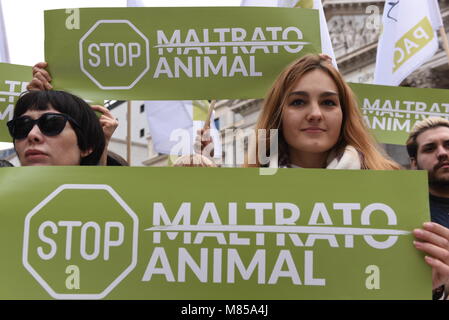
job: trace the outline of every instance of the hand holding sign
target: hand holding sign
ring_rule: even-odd
[[[415,229],[413,232],[414,236],[421,241],[414,241],[414,244],[417,249],[429,255],[425,257],[426,263],[432,267],[433,290],[443,285],[449,284],[449,229],[446,228],[436,223],[430,223],[428,222],[423,224],[423,229]]]
[[[203,128],[197,131],[197,135],[195,139],[194,149],[196,153],[202,154],[202,155],[210,158],[214,157],[214,147],[213,140],[210,135],[210,121],[216,104],[216,100],[212,100],[212,101],[209,107],[208,114],[205,121]]]
[[[195,139],[195,142],[194,147],[195,153],[201,154],[211,159],[214,155],[214,148],[213,141],[210,135],[210,128],[204,128],[197,131],[197,135]]]
[[[49,65],[45,62],[40,62],[36,64],[35,64],[32,69],[33,77],[32,81],[28,84],[27,89],[31,91],[32,90],[49,90],[53,89],[52,85],[50,83],[52,79],[49,73],[46,69]]]
[[[90,107],[96,111],[101,113],[102,114],[99,119],[105,136],[106,142],[109,142],[115,130],[118,126],[118,121],[106,107],[98,105],[93,105]]]
[[[98,105],[91,105],[92,109],[102,114],[99,119],[102,128],[104,133],[105,139],[105,146],[104,151],[100,160],[100,165],[107,165],[107,151],[108,145],[113,134],[119,124],[118,121],[106,107]]]

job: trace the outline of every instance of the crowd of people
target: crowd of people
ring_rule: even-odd
[[[277,78],[267,95],[255,129],[278,129],[278,165],[282,168],[362,169],[367,170],[399,170],[403,168],[387,156],[375,140],[365,124],[353,92],[336,69],[332,65],[330,58],[324,55],[307,55],[290,64]],[[13,139],[16,152],[22,166],[56,165],[128,165],[125,160],[107,150],[108,144],[118,123],[107,108],[100,106],[90,106],[81,99],[67,92],[52,90],[50,74],[46,71],[47,63],[37,63],[33,69],[33,78],[28,87],[28,91],[21,95],[16,104],[12,121],[8,121],[8,129]],[[425,254],[424,261],[432,268],[434,299],[446,298],[449,284],[449,121],[441,119],[430,119],[416,126],[407,142],[412,168],[429,171],[431,215],[432,221],[413,231],[415,237],[414,246]],[[200,153],[212,142],[209,138],[201,139],[204,133],[203,129],[199,133],[200,148],[198,154],[181,157],[173,166],[190,166],[217,167],[209,155]],[[253,164],[246,163],[245,167],[259,167],[264,165],[257,161]],[[256,154],[260,144],[259,140],[254,149],[248,151]],[[261,142],[270,147],[270,136]],[[95,111],[102,115],[98,118]]]

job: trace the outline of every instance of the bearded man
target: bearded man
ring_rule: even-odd
[[[429,189],[429,196],[431,215],[431,220],[448,228],[449,228],[449,121],[445,119],[432,117],[419,122],[414,127],[406,143],[407,149],[410,159],[411,168],[426,170],[428,173]]]

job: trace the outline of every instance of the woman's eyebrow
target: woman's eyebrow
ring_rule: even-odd
[[[339,96],[337,95],[339,94],[333,91],[327,91],[320,94],[321,97],[335,96]]]
[[[326,91],[322,93],[321,92],[320,97],[337,96],[339,94],[333,91]],[[289,96],[296,95],[309,96],[309,93],[305,91],[294,91],[289,94]]]
[[[290,96],[294,95],[298,95],[309,96],[309,93],[305,91],[293,91],[295,92],[292,92],[288,95]]]

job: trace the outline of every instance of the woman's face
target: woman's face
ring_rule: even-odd
[[[27,137],[20,139],[15,139],[15,149],[22,166],[44,166],[67,165],[79,165],[81,158],[88,155],[88,152],[82,152],[78,146],[76,133],[68,120],[62,132],[55,136],[47,136],[41,132],[37,124],[33,126]],[[48,110],[29,110],[21,116],[28,116],[36,120],[46,113],[61,113],[50,107]]]
[[[300,157],[309,154],[320,154],[325,156],[329,150],[333,148],[339,139],[342,123],[343,116],[339,98],[338,88],[333,80],[328,74],[321,70],[316,69],[307,73],[299,79],[287,96],[282,115],[282,132],[287,144],[288,144],[290,153]]]

